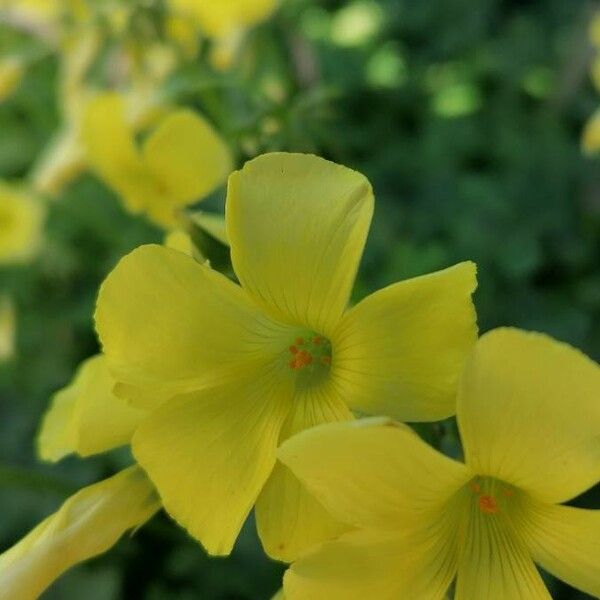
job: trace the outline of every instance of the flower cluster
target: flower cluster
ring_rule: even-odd
[[[166,42],[133,50],[126,32],[134,14],[121,3],[92,10],[87,2],[48,3],[32,1],[0,4],[11,18],[24,20],[50,45],[60,47],[63,124],[31,175],[31,189],[0,183],[0,263],[19,263],[33,258],[40,248],[45,210],[37,195],[53,196],[85,168],[102,180],[131,214],[142,215],[166,233],[165,243],[141,245],[118,261],[98,290],[94,320],[101,351],[81,364],[70,384],[53,395],[36,440],[40,459],[53,464],[72,454],[84,458],[128,446],[134,464],[109,478],[82,489],[0,557],[0,600],[34,600],[70,567],[110,549],[125,532],[139,528],[162,509],[212,556],[229,556],[252,509],[265,554],[289,565],[278,598],[289,600],[443,600],[536,600],[550,597],[537,566],[586,593],[600,598],[600,510],[577,508],[570,502],[600,481],[600,366],[575,349],[543,334],[503,327],[479,336],[473,295],[477,286],[476,264],[468,261],[390,285],[360,299],[354,286],[374,211],[373,187],[363,174],[308,153],[265,153],[234,170],[235,158],[221,132],[195,110],[173,106],[158,92],[177,60],[196,53],[200,33],[211,40],[212,61],[225,68],[245,28],[265,18],[275,7],[274,0],[167,1]],[[462,447],[452,458],[420,438],[414,423],[456,422]],[[115,53],[115,85],[95,88],[88,77],[107,38],[120,40]],[[204,257],[190,232],[197,226],[227,247],[231,269],[219,269]],[[15,312],[9,300],[0,295],[0,360],[12,350]],[[225,216],[184,211],[227,181]],[[0,64],[0,98],[8,95],[27,68],[22,62]]]
[[[372,186],[361,174],[309,154],[264,154],[229,176],[226,222],[235,282],[187,253],[162,246],[142,246],[121,260],[100,288],[95,319],[104,353],[85,362],[71,385],[55,395],[38,437],[40,457],[53,462],[70,453],[87,456],[129,443],[138,465],[69,499],[62,508],[0,559],[0,580],[11,598],[31,598],[70,565],[107,548],[122,531],[145,522],[161,506],[213,555],[228,555],[251,508],[267,555],[290,564],[282,592],[288,600],[353,599],[444,598],[453,584],[455,598],[549,598],[534,562],[587,593],[600,595],[600,512],[563,505],[600,480],[600,367],[577,351],[543,335],[511,329],[493,330],[477,340],[476,316],[471,297],[476,285],[475,265],[465,262],[435,273],[393,284],[351,305],[350,297],[373,210]],[[436,421],[456,414],[462,439],[465,463],[441,455],[401,422]],[[46,558],[68,543],[82,550],[53,562]],[[90,494],[101,495],[91,514],[85,508]],[[97,535],[104,518],[112,525]]]

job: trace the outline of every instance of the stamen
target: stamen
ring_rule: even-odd
[[[482,492],[481,491],[481,487],[480,484],[476,482],[472,482],[470,486],[473,492],[478,493]]]
[[[489,495],[481,495],[478,501],[478,505],[481,511],[487,514],[495,514],[499,512],[499,508],[497,504],[496,500],[493,496]]]
[[[302,370],[306,368],[306,375],[314,376],[320,371],[327,372],[322,369],[331,365],[331,345],[327,339],[310,331],[306,336],[298,336],[295,340],[293,344],[287,347],[293,359],[289,361],[289,367],[294,370]]]

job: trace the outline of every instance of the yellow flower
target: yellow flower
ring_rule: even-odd
[[[24,68],[23,61],[17,57],[7,57],[0,60],[0,103],[7,99],[18,87],[22,79],[24,72]]]
[[[51,405],[44,417],[38,440],[38,454],[43,460],[55,462],[72,453],[85,457],[112,449],[129,443],[135,429],[145,415],[144,411],[133,408],[112,393],[115,383],[108,371],[105,359],[102,355],[97,355],[83,362],[71,383],[53,396]]]
[[[348,309],[349,298],[371,219],[374,200],[369,182],[361,174],[314,156],[278,153],[261,156],[230,176],[226,206],[226,225],[234,269],[241,286],[177,251],[158,246],[143,246],[124,258],[104,282],[98,298],[96,324],[112,374],[119,383],[117,393],[139,407],[154,410],[133,435],[133,454],[156,484],[167,511],[213,554],[229,554],[244,520],[255,503],[259,534],[269,555],[288,561],[313,543],[339,534],[342,528],[309,496],[286,468],[274,463],[277,444],[300,430],[320,423],[352,419],[352,411],[391,414],[399,418],[419,421],[436,420],[454,413],[458,374],[476,338],[475,311],[470,297],[476,285],[474,264],[466,263],[387,287]]]
[[[543,335],[502,328],[482,337],[468,361],[459,386],[457,416],[467,464],[449,459],[422,442],[409,428],[379,418],[351,424],[323,426],[300,434],[280,447],[279,457],[335,517],[357,528],[306,555],[291,567],[283,580],[287,600],[333,600],[418,598],[441,599],[455,579],[455,600],[551,599],[534,564],[594,597],[600,597],[600,512],[561,505],[594,485],[600,478],[600,366],[572,348]]]
[[[582,139],[582,145],[583,149],[586,154],[593,154],[600,150],[600,111],[597,111],[589,120],[585,126]]]
[[[58,97],[63,122],[60,128],[50,141],[33,169],[32,183],[36,191],[52,196],[58,195],[66,185],[82,173],[85,168],[85,155],[81,140],[81,124],[85,108],[93,93],[85,81],[87,72],[100,50],[102,38],[98,29],[91,26],[81,26],[76,32],[62,40],[59,77]]]
[[[209,0],[170,0],[169,3],[174,15],[187,15],[194,18],[205,35],[216,38],[228,35],[238,30],[252,26],[268,18],[274,11],[278,4],[278,0],[220,0],[216,2]]]
[[[88,75],[105,42],[104,34],[89,15],[80,15],[80,19],[84,21],[68,35],[63,36],[61,47],[58,97],[62,115],[63,123],[34,167],[33,182],[35,190],[54,197],[84,171],[87,165],[84,144],[82,138],[83,122],[91,100],[99,93],[88,84]],[[136,132],[151,124],[168,110],[159,94],[160,85],[176,65],[176,58],[170,49],[160,44],[152,44],[136,52],[126,45],[117,57],[111,62],[113,71],[123,72],[118,92],[123,99],[125,120],[132,131]]]
[[[16,318],[14,306],[11,300],[8,296],[0,296],[0,364],[9,360],[14,356],[15,352],[16,324]]]
[[[175,111],[165,117],[147,138],[141,148],[137,148],[133,130],[125,123],[123,102],[119,96],[114,94],[103,94],[90,101],[84,125],[83,135],[89,163],[99,176],[118,193],[128,210],[134,213],[144,213],[157,224],[169,228],[177,225],[176,210],[184,206],[193,203],[207,195],[226,178],[231,169],[231,158],[228,148],[211,126],[197,114],[185,109]]]
[[[174,22],[167,27],[167,31],[175,41],[192,49],[189,42],[190,34],[189,30],[183,30],[176,24],[180,22],[195,23],[198,30],[213,41],[210,56],[210,60],[215,68],[223,70],[230,67],[243,39],[245,30],[268,18],[277,8],[278,0],[221,0],[215,3],[208,0],[170,0],[172,14],[170,19]]]
[[[0,264],[13,263],[21,263],[33,258],[40,248],[42,240],[44,217],[44,210],[41,204],[34,198],[25,192],[0,181]]]
[[[154,488],[139,467],[131,467],[110,478],[85,488],[68,499],[55,513],[44,520],[16,545],[0,555],[0,598],[8,600],[34,600],[65,571],[74,565],[104,552],[114,545],[126,531],[137,528],[148,520],[160,507]]]
[[[596,12],[592,18],[590,23],[588,35],[591,43],[594,48],[600,49],[600,12]]]

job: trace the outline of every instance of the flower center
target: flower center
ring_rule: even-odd
[[[326,376],[329,372],[332,360],[332,352],[330,340],[314,332],[307,331],[297,335],[287,349],[288,355],[288,365],[291,370],[298,375],[299,379],[307,383],[312,382]]]
[[[514,495],[514,488],[508,484],[493,478],[487,477],[476,477],[469,483],[469,487],[478,510],[487,515],[494,515],[506,511],[509,507],[511,503],[511,499]]]

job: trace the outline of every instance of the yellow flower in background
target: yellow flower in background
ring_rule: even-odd
[[[267,19],[276,9],[279,4],[278,0],[222,0],[215,2],[208,0],[169,0],[169,5],[172,11],[172,19],[183,19],[196,24],[198,30],[213,41],[213,47],[211,53],[211,61],[216,68],[225,69],[230,66],[242,40],[245,30]],[[189,40],[189,31],[183,29],[174,21],[173,25],[168,29],[174,39]]]
[[[0,264],[19,263],[25,262],[33,258],[40,249],[43,236],[43,230],[45,210],[37,200],[29,194],[15,186],[0,182]]]
[[[76,564],[104,552],[116,543],[123,534],[144,524],[161,507],[152,485],[139,467],[131,467],[110,478],[85,488],[68,499],[56,512],[41,523],[19,542],[0,556],[0,600],[34,600],[65,571]]]
[[[58,98],[63,121],[60,128],[50,141],[34,167],[31,178],[33,188],[40,193],[55,196],[85,169],[85,155],[81,140],[81,123],[84,111],[93,92],[85,81],[86,74],[100,49],[102,41],[100,33],[96,28],[89,26],[82,28],[62,41],[58,91]]]
[[[467,464],[452,461],[427,445],[410,429],[381,418],[324,426],[300,434],[280,447],[279,457],[334,516],[357,529],[315,550],[294,563],[283,581],[287,600],[331,600],[419,598],[442,599],[454,578],[456,600],[551,599],[534,564],[594,597],[600,596],[600,511],[561,505],[595,485],[600,479],[600,367],[578,351],[547,336],[510,329],[498,329],[483,336],[477,344],[459,384],[457,416]]]
[[[0,103],[4,101],[11,96],[13,92],[17,89],[22,79],[24,72],[24,68],[23,61],[18,57],[14,56],[11,56],[0,59]]]
[[[598,110],[589,120],[585,125],[582,140],[582,146],[585,153],[590,154],[596,153],[600,148],[600,110]]]
[[[63,123],[39,159],[33,170],[32,180],[35,190],[55,197],[69,184],[86,169],[87,164],[82,135],[83,122],[90,101],[100,92],[88,81],[90,71],[105,47],[107,34],[99,25],[85,4],[80,12],[73,6],[70,15],[77,22],[73,28],[63,33],[60,44],[60,64],[58,94]],[[112,88],[123,97],[125,117],[129,125],[136,132],[150,124],[168,110],[159,92],[161,84],[177,65],[176,57],[172,49],[161,43],[153,43],[140,48],[122,43],[107,62]],[[107,5],[96,9],[112,22],[112,30],[123,26],[122,21],[127,19],[127,7]]]
[[[589,38],[591,43],[595,50],[596,55],[592,61],[590,75],[593,83],[597,90],[600,91],[600,13],[597,13],[593,18],[590,24],[589,31]],[[595,154],[600,148],[600,109],[587,121],[582,136],[582,149],[587,154]]]
[[[206,36],[216,38],[228,35],[240,29],[250,27],[268,18],[275,10],[278,4],[278,0],[220,0],[216,2],[209,0],[169,0],[168,4],[175,15],[186,15],[194,18],[201,30]]]
[[[55,0],[0,0],[0,17],[2,21],[32,34],[51,43],[55,42],[59,34],[60,19],[68,3]]]
[[[14,305],[9,296],[0,296],[0,364],[10,360],[15,355],[16,335],[16,317]]]
[[[352,419],[352,410],[393,414],[399,418],[422,421],[441,419],[454,413],[458,374],[476,338],[475,311],[470,297],[476,285],[474,264],[467,263],[390,286],[348,309],[349,298],[374,207],[371,186],[363,175],[315,156],[283,153],[260,156],[230,177],[226,207],[226,221],[233,265],[241,286],[181,253],[159,246],[142,246],[123,259],[103,284],[97,301],[96,324],[112,375],[118,382],[115,392],[136,406],[153,411],[133,435],[133,454],[155,482],[167,511],[213,554],[229,554],[244,520],[255,502],[259,534],[269,555],[289,561],[315,542],[338,535],[342,529],[282,465],[274,465],[277,444],[302,429],[326,422]]]
[[[232,160],[228,148],[209,123],[190,110],[181,109],[168,114],[147,137],[141,147],[137,146],[134,133],[125,123],[123,102],[119,96],[112,94],[105,94],[97,97],[90,103],[85,121],[83,135],[88,161],[97,174],[119,195],[127,209],[133,213],[143,213],[156,223],[166,228],[174,227],[177,223],[177,211],[187,205],[194,203],[207,195],[223,182],[231,170]]]
[[[102,355],[97,355],[83,362],[71,383],[54,395],[50,407],[44,417],[38,440],[38,454],[44,461],[56,462],[72,452],[84,457],[110,450],[129,443],[135,429],[146,414],[144,411],[133,408],[112,393],[115,382],[109,374],[105,359]]]

